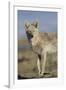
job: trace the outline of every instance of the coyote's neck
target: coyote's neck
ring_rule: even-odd
[[[34,37],[30,40],[32,41],[32,45],[34,46],[38,45],[39,43],[43,43],[39,32],[38,31],[35,35],[34,33]],[[42,45],[44,44],[39,44],[41,45]]]
[[[34,36],[31,40],[32,47],[33,51],[39,54],[41,54],[43,46],[41,46],[45,44],[42,44],[42,42],[41,38],[40,33],[36,33],[35,35],[34,33]]]

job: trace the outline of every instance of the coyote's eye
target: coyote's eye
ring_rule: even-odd
[[[31,33],[31,31],[28,32]]]

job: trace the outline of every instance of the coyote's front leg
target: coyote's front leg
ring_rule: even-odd
[[[37,62],[38,72],[38,73],[40,77],[41,70],[40,63],[40,59],[38,58]]]
[[[41,57],[41,75],[42,77],[45,72],[46,60],[46,52],[44,52]]]

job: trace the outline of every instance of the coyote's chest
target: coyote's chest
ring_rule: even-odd
[[[42,46],[40,38],[36,37],[35,37],[31,39],[31,43],[33,51],[39,54],[41,54],[42,50]]]

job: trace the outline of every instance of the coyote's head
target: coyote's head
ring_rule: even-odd
[[[38,22],[28,23],[30,22],[25,22],[25,29],[27,36],[28,40],[30,41],[38,31]]]

